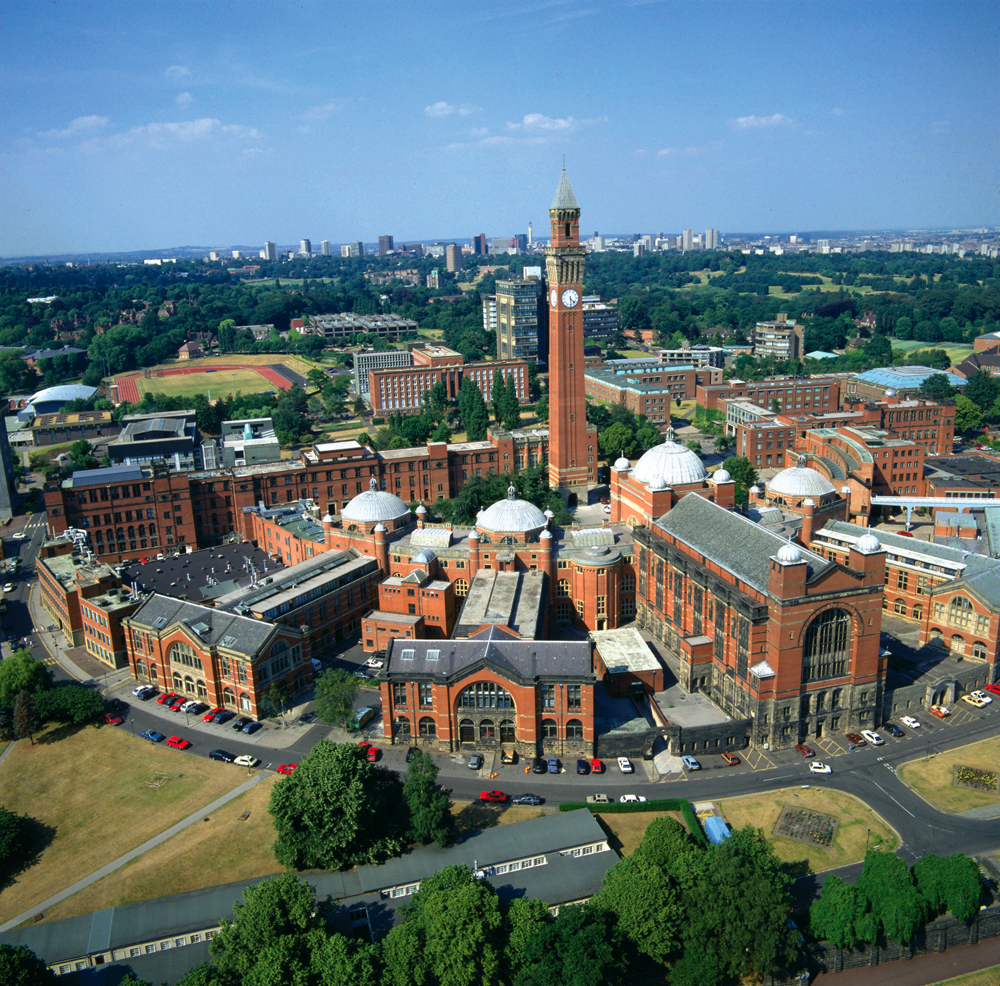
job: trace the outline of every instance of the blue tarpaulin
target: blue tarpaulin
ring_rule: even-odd
[[[711,816],[703,820],[703,826],[707,837],[712,844],[719,844],[730,837],[730,831],[727,825],[721,817],[715,816]]]

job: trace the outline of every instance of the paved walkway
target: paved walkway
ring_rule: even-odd
[[[0,933],[7,931],[31,919],[37,914],[42,913],[48,908],[68,898],[166,841],[184,829],[200,821],[232,800],[241,795],[271,774],[263,772],[258,773],[228,793],[137,847],[58,893],[0,926]]]

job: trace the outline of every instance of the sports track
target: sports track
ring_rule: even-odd
[[[306,382],[302,376],[279,364],[262,365],[256,364],[200,364],[196,366],[184,367],[172,367],[158,371],[146,379],[183,374],[197,374],[212,370],[219,372],[239,369],[256,371],[265,380],[274,387],[285,390],[289,389],[294,385],[305,386]],[[128,401],[134,404],[142,401],[136,381],[145,375],[141,372],[115,377],[118,402]]]

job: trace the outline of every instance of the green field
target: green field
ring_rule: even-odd
[[[941,349],[946,352],[954,365],[967,358],[973,351],[973,346],[964,344],[923,342],[914,340],[898,340],[892,337],[891,342],[893,350],[908,353],[923,349]]]
[[[255,371],[247,369],[229,370],[220,369],[213,373],[180,374],[167,376],[143,377],[136,378],[136,384],[141,396],[147,393],[158,393],[176,397],[188,398],[203,393],[215,398],[239,392],[243,394],[254,394],[276,389],[276,387]]]

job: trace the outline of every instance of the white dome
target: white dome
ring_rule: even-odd
[[[540,539],[545,540],[550,540],[554,538],[551,532],[547,530],[543,530],[540,535]]]
[[[613,468],[619,471],[624,471],[631,468],[630,461],[622,455],[615,462]]]
[[[422,515],[426,515],[428,511],[426,507],[421,503],[416,509],[416,513]]]
[[[841,488],[841,493],[847,495],[851,495],[851,487],[848,485],[846,485]]]
[[[870,532],[861,536],[856,543],[857,550],[863,554],[871,554],[881,550],[881,546],[880,542],[876,536]]]
[[[430,549],[425,547],[412,558],[413,563],[424,565],[432,565],[437,559],[436,554]]]
[[[668,428],[666,441],[643,454],[632,471],[633,478],[655,489],[665,486],[677,486],[703,482],[707,477],[707,470],[699,457],[691,450],[673,441],[674,429]],[[654,486],[659,482],[663,486]]]
[[[816,505],[815,501],[811,498],[807,498],[801,502],[803,506],[814,506]]]
[[[479,532],[474,528],[470,532],[468,536],[470,540],[479,540],[480,538]]]
[[[759,486],[755,484],[750,488],[749,493],[754,494],[760,494],[761,490]]]
[[[374,532],[379,533],[386,533],[388,530],[384,524],[380,522],[373,529]]]
[[[720,468],[713,473],[710,478],[717,483],[725,483],[732,482],[731,474],[725,468]]]
[[[507,533],[522,533],[547,526],[546,516],[533,504],[517,498],[517,492],[514,486],[509,486],[507,498],[495,503],[481,513],[477,518],[477,526],[490,532]]]
[[[802,554],[799,548],[790,542],[781,547],[775,556],[777,561],[782,564],[792,564],[800,562],[802,558]]]
[[[326,524],[331,523],[335,523],[335,518],[328,512],[322,519],[322,523]]]
[[[833,485],[819,472],[806,466],[806,457],[800,456],[795,466],[787,468],[778,473],[767,485],[769,494],[797,497],[823,497],[835,492]]]
[[[354,497],[342,511],[342,519],[357,523],[370,523],[382,521],[393,521],[410,515],[410,509],[400,498],[389,492],[379,490],[376,480],[372,477],[369,490]]]

